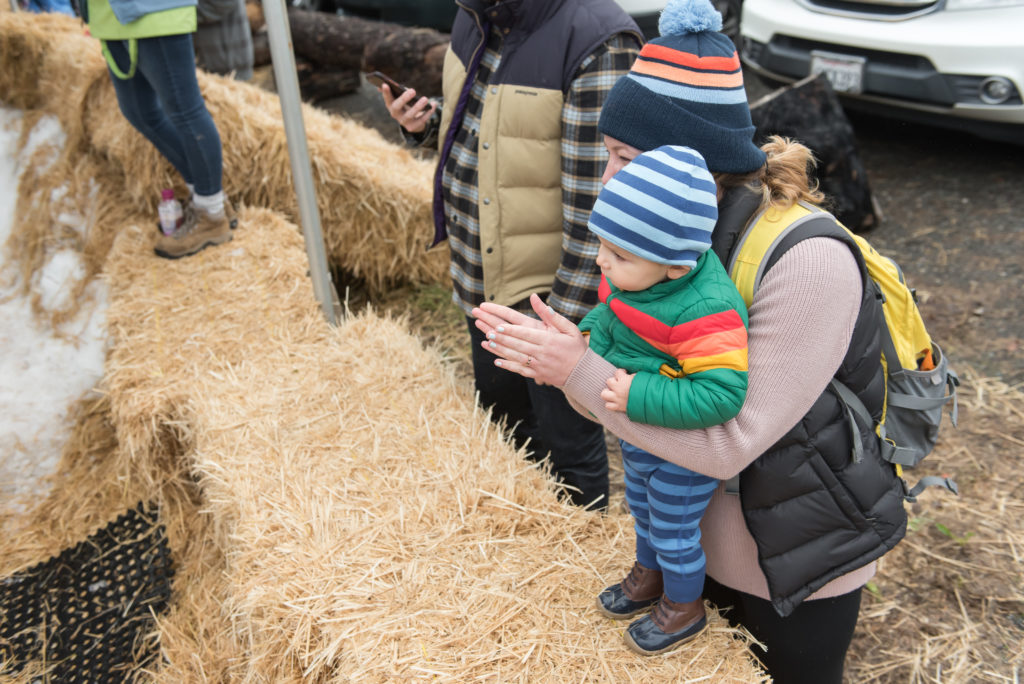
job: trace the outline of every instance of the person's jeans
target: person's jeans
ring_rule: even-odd
[[[70,0],[30,0],[27,7],[31,12],[45,12],[62,13],[72,17],[76,16]]]
[[[192,184],[197,195],[214,195],[222,190],[222,148],[219,133],[207,109],[198,86],[194,53],[191,33],[137,40],[137,71],[131,79],[121,79],[110,73],[121,111],[127,120],[154,145],[188,183]],[[127,41],[107,41],[108,48],[117,65],[124,73],[128,73],[130,62]]]
[[[514,444],[521,447],[529,438],[531,457],[539,460],[550,454],[553,475],[569,487],[566,493],[574,505],[603,509],[607,507],[609,490],[608,463],[603,426],[585,418],[573,409],[560,389],[536,382],[495,366],[494,361],[498,358],[480,347],[486,336],[474,326],[473,318],[467,318],[470,331],[475,382],[481,405],[491,408],[494,421],[504,420],[512,428]]]

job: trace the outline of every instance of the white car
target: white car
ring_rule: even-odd
[[[965,131],[991,139],[1024,144],[1024,0],[744,0],[740,30],[741,55],[746,69],[771,82],[789,83],[823,71],[847,107]]]
[[[648,40],[659,36],[658,27],[658,22],[660,15],[666,4],[666,0],[617,0],[618,4],[626,10],[634,19]],[[742,0],[711,0],[715,7],[721,13],[723,22],[722,32],[733,40],[737,42]]]

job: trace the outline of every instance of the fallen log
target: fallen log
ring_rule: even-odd
[[[305,11],[292,8],[288,12],[294,52],[299,56],[321,67],[326,71],[367,71],[380,70],[423,95],[434,96],[441,94],[441,71],[443,59],[449,40],[448,35],[431,29],[410,27],[355,17]]]
[[[326,71],[308,61],[297,60],[296,65],[297,73],[302,100],[315,104],[336,97],[354,92],[360,87],[360,72],[355,69]]]
[[[853,128],[843,111],[840,103],[828,80],[821,74],[807,77],[791,85],[775,90],[751,104],[751,115],[756,128],[755,139],[760,145],[771,135],[780,135],[798,140],[812,150],[818,162],[816,175],[821,189],[831,201],[831,210],[842,223],[855,232],[863,232],[875,228],[882,220],[881,211],[873,197],[865,169],[858,155]]]

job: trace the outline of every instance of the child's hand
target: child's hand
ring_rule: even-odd
[[[606,388],[601,393],[601,397],[605,402],[606,408],[610,410],[625,412],[627,408],[629,391],[634,375],[635,374],[628,374],[624,369],[617,369],[614,376],[610,378],[606,382]]]

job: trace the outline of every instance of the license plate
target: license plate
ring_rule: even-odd
[[[866,59],[862,57],[845,55],[821,51],[811,51],[810,71],[813,76],[823,72],[835,91],[854,94],[862,93],[863,72]]]

